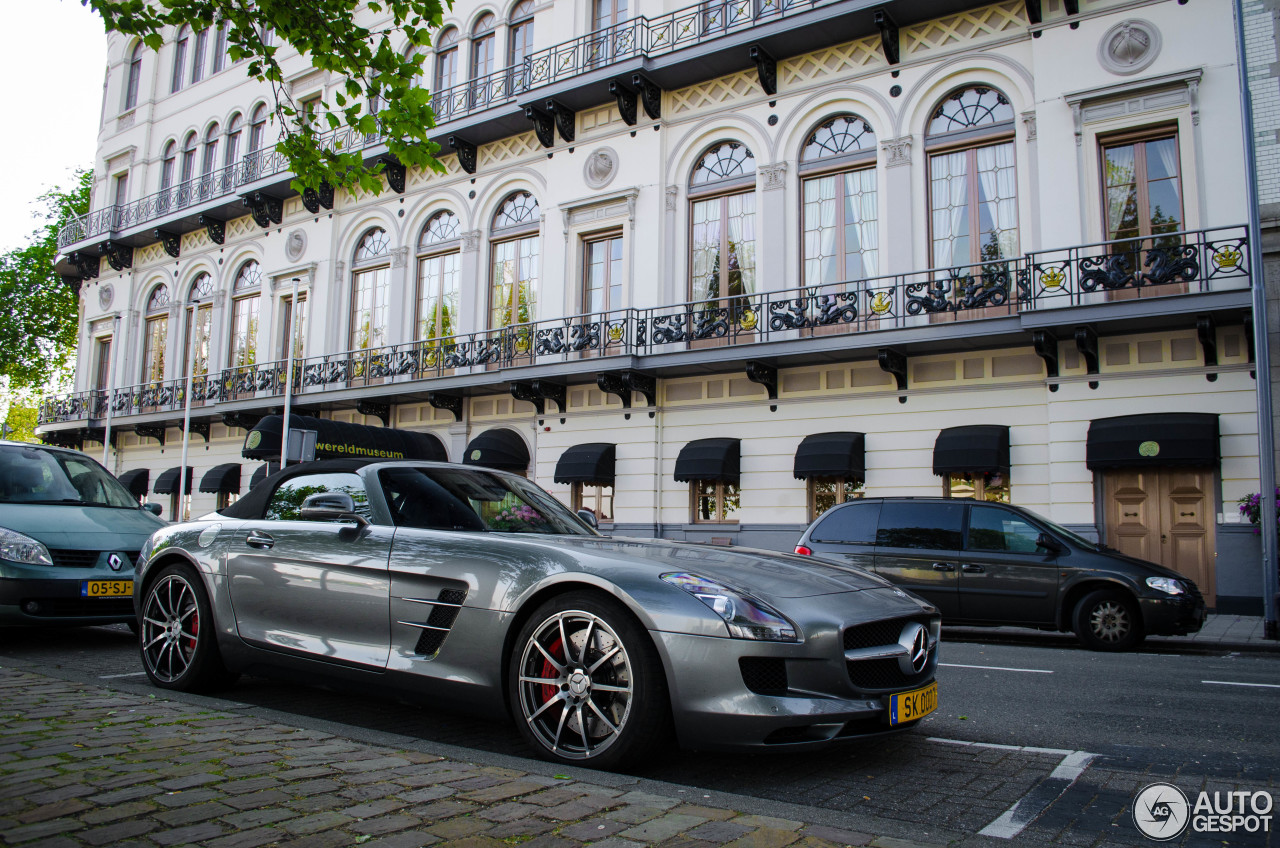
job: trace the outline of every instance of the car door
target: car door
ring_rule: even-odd
[[[362,527],[350,522],[303,521],[299,516],[302,500],[317,492],[345,492],[351,495],[361,513],[368,517],[368,498],[360,477],[347,471],[296,476],[282,483],[272,495],[263,519],[245,521],[229,544],[227,566],[229,590],[240,637],[251,645],[327,661],[385,668],[390,646],[388,563],[394,528],[372,524]]]
[[[874,568],[874,548],[881,505],[878,501],[849,503],[829,510],[809,535],[808,546],[818,555],[870,570]]]
[[[973,504],[970,509],[959,578],[960,616],[966,620],[1015,624],[1052,624],[1055,618],[1059,580],[1058,553],[1036,546],[1042,530],[1015,511],[997,505]]]
[[[878,525],[874,559],[875,571],[894,583],[918,594],[938,607],[945,620],[959,618],[958,582],[960,554],[965,504],[961,503],[918,501],[885,501],[881,510]]]

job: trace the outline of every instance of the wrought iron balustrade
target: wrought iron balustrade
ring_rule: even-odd
[[[478,371],[620,356],[644,356],[717,346],[796,341],[894,328],[926,327],[942,322],[978,321],[1038,309],[1060,308],[1137,296],[1191,294],[1250,286],[1247,230],[1237,226],[1041,251],[1010,259],[769,292],[714,294],[706,299],[659,307],[584,314],[390,346],[295,359],[293,391],[304,394],[390,383],[424,380]],[[250,397],[278,397],[284,394],[287,360],[231,368],[194,378],[192,404],[201,406]],[[117,389],[111,402],[117,415],[182,410],[186,399],[184,379]],[[105,393],[83,392],[42,401],[37,422],[43,425],[105,416]]]

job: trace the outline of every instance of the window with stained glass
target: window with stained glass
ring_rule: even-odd
[[[698,302],[709,302],[755,293],[755,158],[746,146],[736,142],[721,142],[708,149],[695,167],[690,182],[691,206],[691,273],[690,298]]]
[[[876,137],[869,124],[862,118],[849,114],[826,119],[809,135],[801,152],[804,284],[811,286],[875,277],[878,273],[878,202],[875,167]]]
[[[233,289],[231,332],[229,351],[229,366],[234,369],[256,365],[256,349],[258,333],[262,276],[260,265],[256,260],[249,260],[242,265],[237,273]]]
[[[491,230],[491,246],[492,268],[490,288],[490,327],[494,329],[535,321],[538,295],[540,248],[540,210],[537,201],[527,192],[522,191],[509,196],[499,208],[494,217]]]
[[[418,294],[416,322],[416,338],[420,340],[446,338],[458,333],[460,236],[460,222],[453,212],[444,210],[434,214],[423,228],[418,247]]]
[[[362,237],[355,251],[349,335],[349,350],[361,350],[381,347],[388,344],[390,264],[390,242],[386,231],[381,228],[372,228]]]

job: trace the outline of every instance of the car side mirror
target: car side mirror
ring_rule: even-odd
[[[162,507],[160,504],[152,502],[148,502],[142,505],[142,509],[158,517],[162,514]]]
[[[1059,553],[1063,551],[1063,546],[1058,540],[1046,533],[1042,533],[1037,537],[1036,545],[1038,549],[1044,549],[1052,553]]]
[[[368,520],[356,513],[354,499],[346,492],[321,492],[306,496],[300,510],[300,519],[306,521],[350,521],[364,527],[369,524]]]
[[[577,516],[587,524],[594,529],[598,529],[599,525],[598,520],[594,512],[588,509],[581,509],[577,511]]]

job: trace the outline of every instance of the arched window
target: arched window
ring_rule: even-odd
[[[691,270],[690,299],[709,306],[755,291],[754,219],[755,203],[755,159],[750,150],[739,142],[726,141],[715,144],[706,151],[696,165],[690,178],[691,222]]]
[[[197,154],[197,134],[193,131],[186,136],[183,144],[181,164],[180,181],[184,183],[194,177]]]
[[[539,279],[540,227],[540,209],[537,201],[529,192],[519,191],[507,197],[494,215],[491,228],[491,246],[492,270],[490,288],[490,328],[496,329],[535,321]]]
[[[212,277],[207,273],[201,273],[194,280],[189,290],[186,309],[187,320],[183,351],[183,377],[189,372],[194,376],[207,375],[209,368],[210,338],[213,286]]]
[[[508,32],[508,66],[518,66],[523,60],[533,52],[533,35],[534,31],[533,0],[520,0],[513,8],[509,17]]]
[[[160,190],[163,191],[172,187],[174,181],[177,151],[177,146],[175,142],[171,140],[163,147],[160,186]]]
[[[226,148],[224,156],[224,168],[236,163],[240,154],[240,146],[243,124],[243,119],[241,113],[234,113],[229,122],[226,137]]]
[[[421,340],[448,338],[458,333],[460,232],[460,222],[453,212],[446,210],[435,213],[423,228],[417,248],[418,267],[416,327],[416,339]]]
[[[260,266],[256,260],[248,260],[240,266],[233,285],[232,318],[229,351],[229,367],[234,368],[250,368],[256,364],[256,347],[258,332],[259,308],[262,277]]]
[[[205,136],[202,167],[202,174],[208,176],[220,166],[217,157],[217,150],[220,139],[220,126],[215,123],[209,127]]]
[[[175,40],[174,55],[171,79],[171,93],[176,93],[182,89],[185,79],[185,68],[189,37],[189,29],[185,25],[179,30]]]
[[[931,265],[936,268],[951,268],[1012,258],[1018,253],[1016,182],[1013,108],[1003,93],[988,86],[971,86],[951,92],[935,108],[926,131],[926,147],[928,152],[931,225]]]
[[[809,134],[800,153],[800,172],[802,180],[802,201],[804,285],[815,286],[872,277],[878,274],[878,232],[876,176],[876,137],[869,124],[859,116],[846,114],[825,119]]]
[[[143,46],[142,42],[138,42],[131,50],[127,73],[124,106],[126,111],[137,107],[138,95],[141,78],[141,66]]]
[[[208,45],[208,28],[201,30],[195,34],[191,79],[193,84],[200,82],[204,76],[206,57]]]
[[[267,108],[265,104],[259,104],[253,111],[250,123],[248,152],[252,153],[262,149],[265,142],[265,134],[267,119]]]
[[[471,79],[477,79],[493,72],[496,18],[492,13],[485,13],[476,22],[472,29],[471,44]]]
[[[440,34],[436,42],[435,92],[441,92],[458,84],[458,55],[459,33],[456,28],[451,27]]]
[[[211,73],[218,73],[230,65],[229,54],[229,42],[228,37],[229,23],[224,20],[218,22],[216,26],[212,60],[212,66]]]
[[[361,350],[381,347],[388,344],[390,255],[390,242],[385,229],[373,228],[366,232],[357,246],[354,256],[349,338],[349,350]]]
[[[148,299],[145,311],[145,322],[142,382],[159,382],[165,379],[165,350],[167,342],[168,314],[170,300],[168,287],[162,284],[153,289]]]

